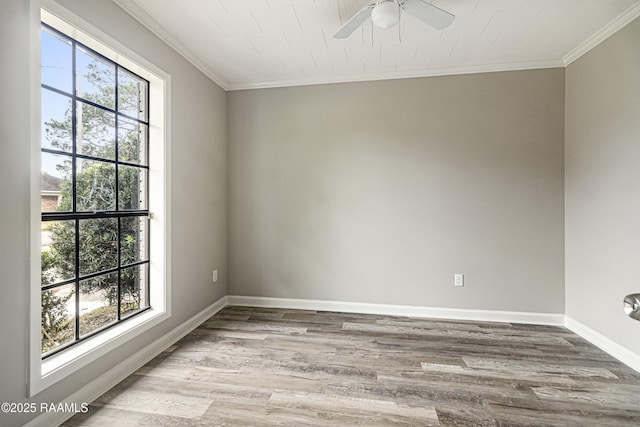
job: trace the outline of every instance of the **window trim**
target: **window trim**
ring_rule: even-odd
[[[77,136],[78,131],[72,132],[73,148],[66,151],[56,147],[41,146],[41,153],[59,155],[77,165],[72,170],[72,186],[73,202],[70,210],[61,212],[48,210],[41,211],[41,220],[43,224],[58,221],[66,221],[73,222],[76,233],[80,233],[82,221],[101,219],[116,220],[118,254],[121,250],[122,242],[120,232],[121,220],[125,218],[146,219],[143,231],[146,251],[150,247],[148,236],[150,211],[148,206],[149,180],[145,178],[143,190],[145,205],[134,209],[121,209],[119,201],[119,186],[120,166],[137,168],[138,172],[148,174],[149,166],[147,161],[135,164],[120,159],[118,154],[119,150],[118,125],[120,120],[131,121],[144,126],[145,135],[143,140],[145,157],[149,154],[149,123],[147,117],[149,110],[149,81],[130,71],[119,63],[105,57],[59,30],[43,22],[41,33],[44,31],[52,36],[69,43],[72,51],[72,58],[77,56],[79,50],[102,61],[112,67],[114,74],[113,88],[115,101],[113,107],[95,104],[78,94],[75,81],[69,91],[42,83],[42,93],[59,94],[69,99],[72,110],[72,116],[78,116],[78,105],[93,105],[102,111],[106,111],[113,116],[114,126],[114,159],[109,159],[85,154],[80,147],[82,143]],[[81,235],[74,241],[75,267],[76,273],[73,278],[41,285],[41,293],[64,287],[73,286],[75,307],[74,318],[74,334],[72,339],[42,354],[43,360],[69,348],[120,323],[149,310],[149,273],[144,274],[143,290],[145,297],[144,304],[132,313],[123,315],[120,296],[121,288],[120,275],[123,270],[142,266],[148,271],[149,260],[146,252],[144,258],[133,263],[123,264],[120,256],[116,257],[114,267],[82,274],[81,265]],[[89,277],[103,276],[106,275],[117,275],[117,287],[116,318],[83,335],[81,328],[82,317],[79,311],[80,301],[80,290],[82,283]],[[114,167],[114,206],[112,210],[96,212],[79,209],[76,203],[78,163],[89,160],[109,164]],[[118,99],[118,75],[126,73],[145,84],[144,98],[144,119],[124,115],[120,109]],[[75,68],[70,75],[76,76],[79,70]],[[72,60],[73,66],[77,67],[77,62]]]
[[[29,343],[28,396],[31,397],[157,325],[171,316],[171,282],[170,175],[170,96],[171,80],[170,75],[84,20],[52,0],[30,0],[30,86],[29,101],[31,150],[30,155],[30,232]],[[149,133],[155,147],[149,154],[149,178],[154,184],[150,194],[149,210],[153,213],[150,228],[150,239],[155,243],[150,250],[151,309],[72,346],[43,360],[41,354],[40,296],[41,292],[40,273],[40,147],[41,143],[40,106],[40,33],[41,21],[51,25],[110,59],[149,80],[149,96],[152,100]]]

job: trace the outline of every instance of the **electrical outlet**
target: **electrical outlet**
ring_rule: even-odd
[[[463,287],[464,285],[464,275],[462,274],[454,274],[454,286],[459,287]]]
[[[218,270],[214,270],[213,272],[212,279],[214,283],[217,282],[218,278]]]

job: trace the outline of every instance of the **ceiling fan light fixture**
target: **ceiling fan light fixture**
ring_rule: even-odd
[[[384,0],[377,3],[373,9],[371,15],[373,25],[379,28],[386,29],[397,25],[399,21],[399,4],[394,0]]]

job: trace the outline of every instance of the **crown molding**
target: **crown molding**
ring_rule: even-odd
[[[226,81],[215,73],[209,68],[191,51],[176,39],[157,22],[152,18],[141,8],[131,0],[112,0],[116,4],[150,31],[158,37],[210,79],[224,90],[228,90],[228,85]]]
[[[640,1],[637,2],[570,52],[560,58],[540,59],[528,61],[512,61],[483,64],[473,64],[461,66],[429,68],[417,70],[374,73],[364,73],[311,78],[277,80],[257,82],[229,82],[218,75],[200,60],[193,52],[180,42],[167,31],[132,0],[112,0],[121,8],[163,41],[214,82],[226,91],[230,91],[330,84],[427,77],[527,70],[551,68],[564,68],[640,16]]]
[[[474,64],[462,66],[430,68],[400,72],[364,73],[313,78],[276,80],[250,83],[231,83],[220,77],[208,67],[192,52],[176,39],[132,0],[112,0],[121,8],[162,40],[213,81],[226,91],[230,91],[313,85],[342,83],[385,80],[426,77],[469,74],[565,67],[562,59],[544,59],[529,61],[519,61],[485,64]]]
[[[591,50],[621,29],[640,16],[640,2],[637,2],[594,34],[571,51],[562,57],[562,62],[565,67],[573,62]]]
[[[539,60],[506,62],[486,64],[476,64],[463,66],[428,68],[424,69],[398,72],[367,73],[326,77],[269,81],[252,83],[229,83],[227,90],[232,91],[252,89],[259,89],[300,86],[357,82],[401,79],[455,75],[473,74],[553,68],[563,68],[564,64],[561,59],[543,59]]]

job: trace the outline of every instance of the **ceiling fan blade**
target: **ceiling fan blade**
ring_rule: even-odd
[[[454,15],[433,5],[420,0],[407,0],[402,6],[405,11],[421,21],[437,29],[442,29],[448,26],[454,21],[455,17]]]
[[[358,12],[336,32],[333,36],[336,39],[344,39],[348,37],[366,21],[371,15],[373,8],[376,4],[370,4],[363,8]]]

